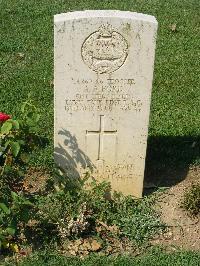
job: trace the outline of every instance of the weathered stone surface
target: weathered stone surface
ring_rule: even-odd
[[[54,140],[55,150],[55,162],[66,170],[69,176],[76,178],[82,177],[86,171],[90,171],[95,179],[111,181],[112,189],[140,197],[142,193],[146,148],[153,72],[155,43],[156,37],[157,23],[154,17],[137,13],[117,11],[84,11],[57,15],[54,20],[55,24],[55,122],[55,136]]]

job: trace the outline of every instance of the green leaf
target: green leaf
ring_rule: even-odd
[[[4,146],[5,146],[6,149],[10,143],[10,140],[9,140],[7,141],[6,141]]]
[[[23,203],[25,205],[29,206],[33,206],[35,205],[28,200],[24,200]]]
[[[5,212],[3,213],[10,214],[10,210],[4,203],[0,203],[0,208]]]
[[[8,227],[6,230],[7,233],[13,236],[14,235],[16,230],[14,229],[16,228]]]
[[[17,156],[20,150],[20,146],[18,142],[11,142],[11,149],[14,156],[15,158]]]
[[[11,191],[11,195],[13,199],[14,200],[18,199],[18,194],[15,192]]]
[[[19,129],[19,122],[16,120],[12,120],[13,127],[16,129]]]
[[[4,122],[1,128],[1,133],[4,134],[8,134],[9,132],[12,128],[12,123],[10,121],[6,121],[5,124]]]

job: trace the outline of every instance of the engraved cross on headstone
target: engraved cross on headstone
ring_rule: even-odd
[[[93,131],[91,131],[87,130],[86,133],[88,135],[94,134],[98,134],[99,139],[98,142],[98,155],[97,160],[103,160],[103,143],[104,135],[109,134],[111,134],[116,135],[117,131],[118,130],[109,131],[104,129],[104,115],[100,115],[100,119],[99,130]]]

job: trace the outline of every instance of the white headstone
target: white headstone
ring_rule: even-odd
[[[98,180],[105,180],[110,181],[113,189],[128,194],[138,197],[142,196],[148,126],[150,106],[157,24],[156,19],[152,16],[129,12],[104,10],[106,11],[93,11],[73,12],[56,15],[54,19],[55,27],[55,122],[54,131],[55,159],[56,163],[66,170],[67,174],[74,178],[82,177],[87,171],[91,171],[91,176]]]

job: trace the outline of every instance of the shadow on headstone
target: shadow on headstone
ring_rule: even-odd
[[[54,158],[57,165],[60,169],[62,169],[63,173],[66,173],[66,177],[73,179],[77,179],[80,180],[80,170],[79,172],[80,167],[83,169],[85,169],[85,173],[89,172],[92,173],[95,166],[93,164],[89,158],[79,147],[76,137],[71,134],[68,130],[63,129],[58,132],[58,134],[63,136],[64,138],[64,145],[62,146],[59,144],[54,150]]]
[[[153,136],[148,139],[146,162],[145,174],[144,183],[144,195],[150,194],[159,188],[166,187],[170,187],[180,182],[185,179],[188,173],[190,167],[200,156],[200,136],[182,136],[178,137],[170,136]]]

